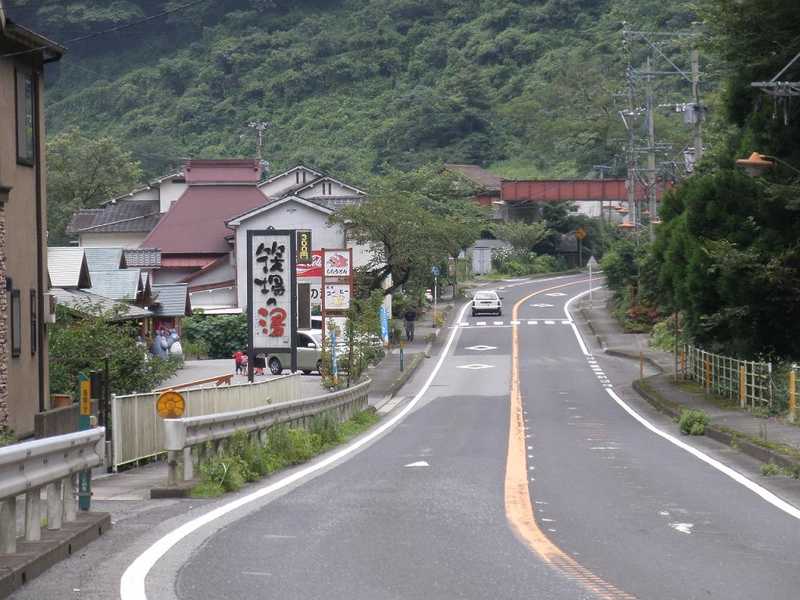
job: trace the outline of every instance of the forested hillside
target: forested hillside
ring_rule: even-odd
[[[437,160],[480,163],[508,176],[586,176],[595,164],[609,164],[618,174],[625,171],[620,148],[624,134],[617,112],[623,105],[625,56],[620,23],[662,30],[687,29],[695,18],[693,2],[646,0],[6,0],[11,18],[68,44],[69,54],[48,73],[48,127],[52,134],[76,124],[85,133],[111,135],[132,151],[150,176],[165,171],[178,157],[253,155],[256,136],[245,125],[252,120],[270,120],[264,154],[276,169],[300,160],[350,176],[380,171],[384,162],[403,169]],[[134,26],[79,41],[68,40],[134,22],[183,5],[187,6]],[[677,127],[664,115],[660,130]]]

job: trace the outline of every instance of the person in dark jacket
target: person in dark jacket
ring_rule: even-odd
[[[404,313],[405,330],[406,334],[406,339],[408,342],[412,342],[414,337],[415,327],[415,323],[417,319],[417,313],[416,309],[411,305]]]

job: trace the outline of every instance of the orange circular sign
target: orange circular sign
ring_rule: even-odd
[[[158,398],[156,406],[158,415],[162,418],[179,418],[183,416],[185,412],[185,401],[182,395],[174,391],[170,390],[161,394]]]

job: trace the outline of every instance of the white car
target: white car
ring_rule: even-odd
[[[502,316],[502,298],[494,291],[480,291],[475,293],[472,303],[472,317],[482,313],[496,314],[498,316]]]

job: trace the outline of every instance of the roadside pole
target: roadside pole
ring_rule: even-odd
[[[433,266],[431,270],[432,274],[434,278],[433,295],[433,317],[434,329],[436,325],[437,305],[437,299],[438,277],[440,274],[440,270],[438,266]]]
[[[87,430],[91,428],[91,385],[90,378],[82,373],[78,376],[79,380],[80,394],[78,430]],[[91,496],[91,472],[88,470],[84,470],[79,473],[78,500],[80,510],[85,511],[90,510]]]

